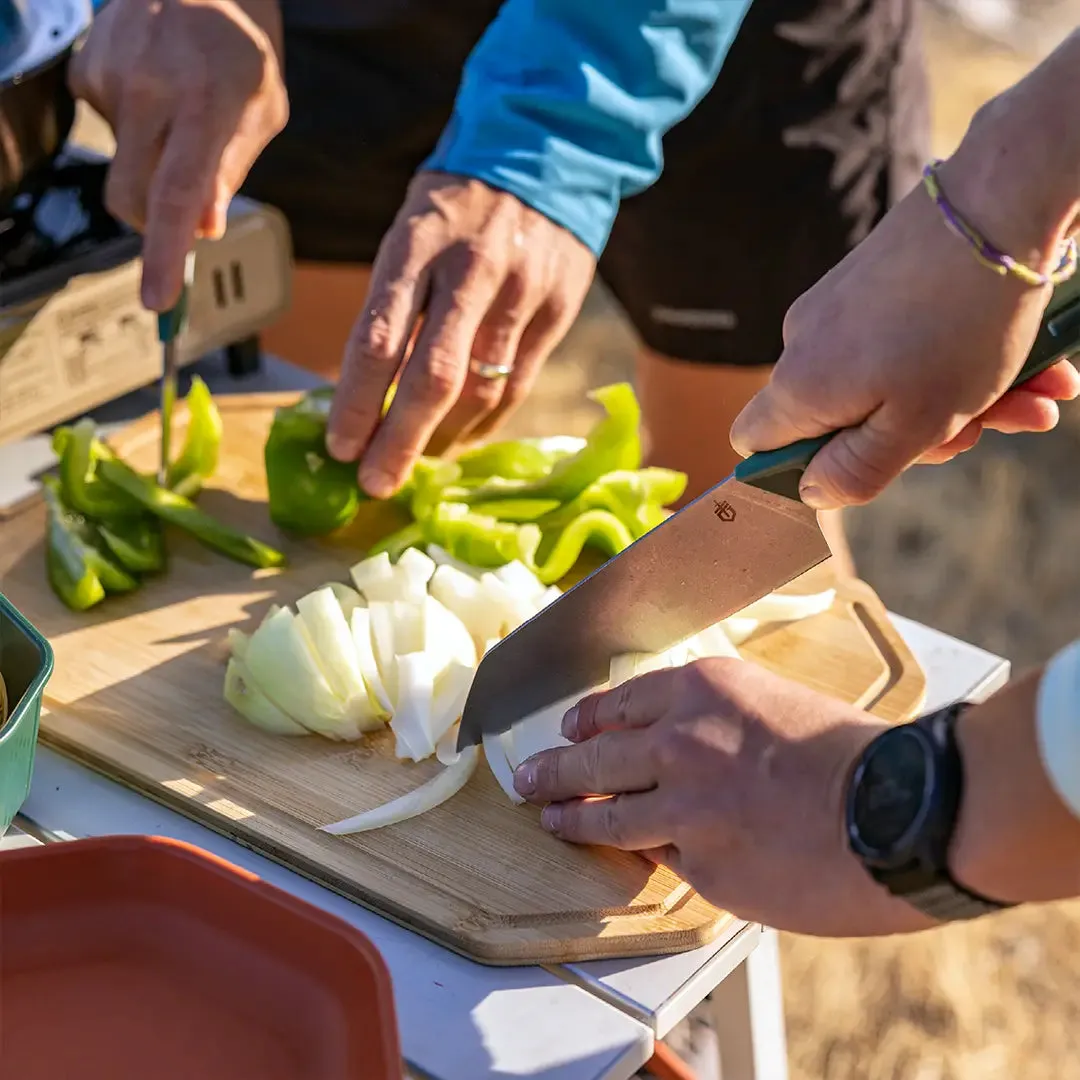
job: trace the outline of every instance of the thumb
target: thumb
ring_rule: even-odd
[[[778,389],[774,378],[748,402],[737,416],[730,430],[730,443],[743,458],[755,452],[783,447],[804,437],[823,434],[831,430],[828,425],[807,424],[807,412],[789,408],[784,394]]]
[[[799,488],[804,502],[813,509],[824,510],[866,503],[882,492],[887,485],[939,440],[922,432],[894,425],[887,406],[882,406],[861,423],[839,431],[814,457],[805,472]]]

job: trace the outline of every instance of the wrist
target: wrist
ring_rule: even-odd
[[[945,191],[958,210],[997,247],[1031,267],[1046,273],[1057,265],[1064,240],[1075,230],[1080,209],[1080,132],[1067,102],[1076,98],[1069,96],[1073,83],[1080,92],[1076,70],[1080,61],[1080,33],[1076,35],[1026,78],[987,103],[976,114],[959,147],[940,170]]]
[[[996,900],[1013,902],[1050,900],[1080,895],[1080,822],[1065,807],[1048,781],[1039,753],[1035,718],[1038,672],[1023,677],[984,703],[967,709],[956,727],[965,776],[964,795],[950,853],[950,872],[966,887]]]

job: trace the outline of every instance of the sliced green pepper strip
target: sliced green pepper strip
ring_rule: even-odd
[[[47,476],[42,480],[47,513],[46,557],[49,580],[58,597],[72,610],[83,611],[100,602],[108,592],[116,593],[129,592],[137,587],[137,581],[109,559],[102,549],[95,528],[82,516],[64,503],[61,482],[56,476]]]
[[[536,480],[503,481],[490,487],[482,485],[471,493],[468,501],[476,502],[505,497],[553,498],[568,503],[602,475],[619,470],[637,470],[641,462],[641,450],[639,433],[640,411],[633,389],[627,382],[601,387],[588,395],[603,406],[608,414],[593,427],[581,450],[556,460],[548,475]]]
[[[532,480],[538,479],[550,472],[556,456],[544,451],[534,443],[523,440],[510,440],[488,444],[462,453],[456,459],[463,477],[486,479],[493,476],[497,476],[509,479]]]
[[[537,522],[542,523],[542,519],[558,511],[561,504],[555,499],[533,499],[523,498],[496,500],[471,504],[471,510],[476,513],[503,521],[522,523]]]
[[[455,558],[478,568],[495,568],[517,559],[531,566],[542,537],[539,528],[533,524],[517,525],[474,513],[460,503],[441,503],[436,505],[428,518],[423,522],[425,539],[440,546]]]
[[[52,446],[59,460],[58,470],[65,504],[75,512],[98,521],[112,520],[141,514],[141,507],[126,494],[103,482],[97,475],[100,443],[96,436],[97,430],[93,420],[83,418],[74,425],[59,428],[53,433]]]
[[[634,538],[623,522],[613,514],[604,510],[590,510],[570,522],[555,538],[545,558],[537,565],[527,563],[543,584],[550,585],[556,583],[568,574],[577,562],[585,546],[590,545],[598,548],[610,556],[618,554],[632,543]]]
[[[446,500],[442,497],[444,492],[461,478],[461,468],[456,462],[427,457],[421,457],[415,464],[410,479],[411,494],[409,503],[411,515],[416,519],[422,521],[429,517],[437,504]]]
[[[351,524],[366,497],[358,487],[355,463],[340,463],[328,455],[325,445],[327,420],[332,398],[332,388],[320,388],[307,394],[295,404],[276,411],[264,451],[270,517],[281,529],[301,535],[325,535]]]
[[[114,456],[101,459],[98,469],[102,478],[134,498],[147,510],[156,516],[188,532],[208,546],[238,561],[257,568],[266,568],[284,565],[286,561],[284,554],[253,538],[243,534],[207,515],[182,496],[159,486],[151,479],[137,473]]]
[[[165,547],[160,521],[152,517],[143,516],[136,518],[127,518],[98,524],[98,530],[110,553],[124,568],[135,573],[156,573],[165,567]]]
[[[369,549],[368,557],[377,555],[384,551],[388,553],[392,561],[396,561],[399,556],[408,548],[422,545],[425,541],[426,535],[424,527],[419,522],[413,522],[390,534]]]
[[[186,498],[193,499],[201,489],[203,482],[214,474],[217,468],[223,429],[220,413],[205,382],[197,374],[193,379],[186,400],[189,418],[181,453],[168,467],[167,486]]]
[[[588,486],[579,496],[540,519],[538,523],[544,531],[565,527],[586,511],[600,509],[609,511],[622,521],[635,539],[643,535],[663,518],[660,508],[679,499],[685,491],[687,480],[686,474],[662,468],[647,468],[634,471],[622,470],[606,474]]]

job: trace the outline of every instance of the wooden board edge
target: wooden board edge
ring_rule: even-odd
[[[711,944],[735,916],[711,905],[691,888],[681,908],[695,911],[696,919],[691,925],[660,933],[635,927],[652,916],[623,917],[618,925],[627,927],[625,932],[584,934],[559,941],[508,941],[503,939],[504,927],[484,923],[467,930],[444,927],[411,910],[396,911],[395,905],[384,897],[370,897],[327,871],[326,867],[290,852],[283,852],[237,822],[221,817],[202,804],[175,794],[170,789],[139,785],[109,762],[64,739],[51,738],[43,728],[39,743],[80,765],[258,855],[399,926],[483,966],[508,967],[634,958],[675,954]]]
[[[857,579],[845,579],[838,584],[838,592],[848,600],[854,613],[872,639],[888,668],[889,675],[885,685],[874,699],[865,705],[866,710],[881,719],[896,723],[912,719],[925,704],[927,689],[926,675],[921,665],[895,627],[887,610],[875,591],[869,584]]]

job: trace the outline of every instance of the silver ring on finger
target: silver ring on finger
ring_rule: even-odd
[[[506,379],[512,372],[513,368],[509,365],[484,362],[473,359],[470,365],[472,372],[480,378],[492,381]]]

